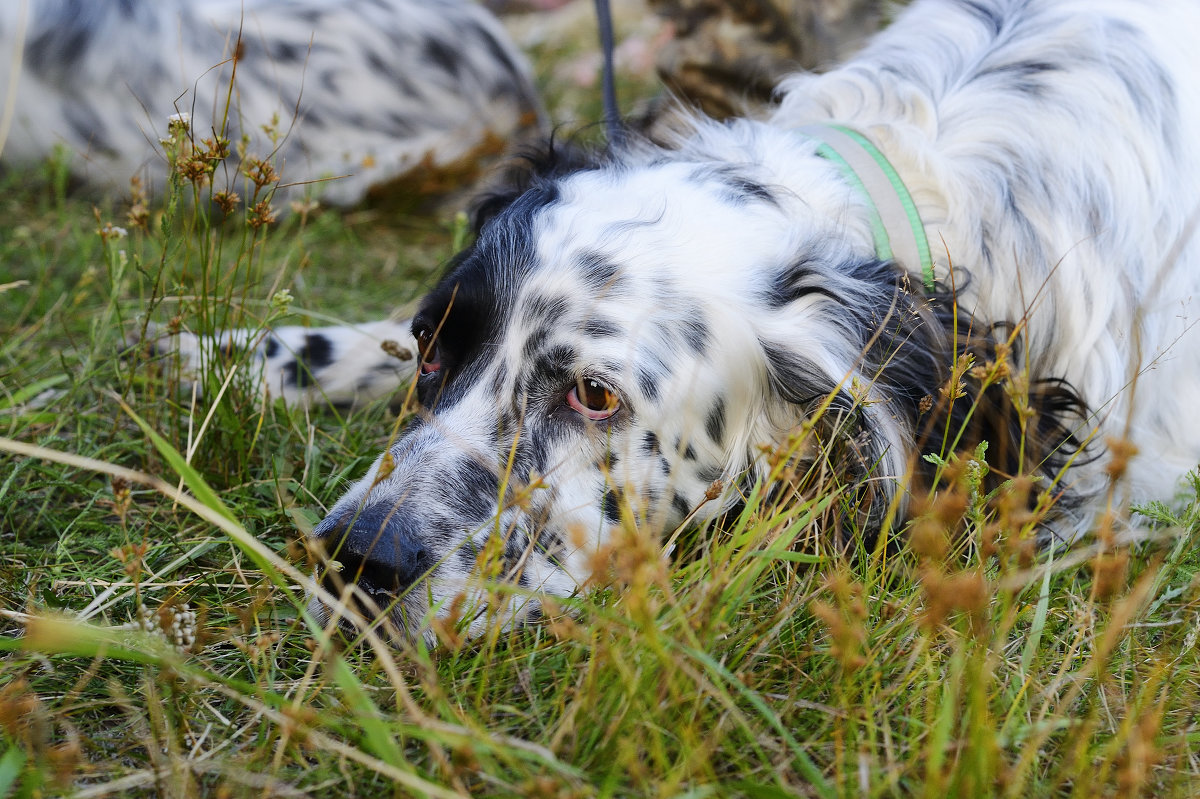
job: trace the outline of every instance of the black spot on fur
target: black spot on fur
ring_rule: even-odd
[[[684,339],[695,354],[702,355],[706,352],[710,338],[709,326],[704,321],[701,311],[698,310],[682,321]]]
[[[278,339],[273,335],[268,335],[265,342],[264,349],[265,358],[273,358],[278,354],[280,347]]]
[[[515,530],[508,534],[503,554],[504,568],[504,578],[508,580],[515,580],[518,585],[523,588],[528,588],[528,579],[522,566],[529,543],[528,537],[521,530]]]
[[[314,375],[333,361],[333,348],[331,342],[324,335],[317,333],[305,334],[304,343],[295,354],[294,359],[283,366],[286,381],[299,389],[314,384]]]
[[[528,361],[532,360],[542,348],[549,335],[549,329],[544,327],[539,327],[532,332],[527,338],[522,348],[522,356],[523,360]]]
[[[302,51],[293,42],[283,39],[276,39],[266,41],[267,54],[272,61],[286,63],[294,63],[302,59],[303,55]],[[308,52],[306,48],[303,52]]]
[[[524,302],[521,311],[522,318],[527,319],[531,322],[546,322],[555,323],[568,312],[571,304],[567,297],[552,297],[544,295],[540,295],[528,299]]]
[[[466,544],[456,549],[455,554],[461,568],[465,572],[473,572],[477,566],[478,550],[469,540]]]
[[[581,332],[590,337],[599,338],[618,336],[622,333],[623,328],[616,323],[612,321],[596,317],[592,317],[585,321],[581,328]]]
[[[506,50],[494,37],[490,32],[471,21],[469,30],[477,38],[483,41],[495,63],[502,64],[508,73],[515,78],[520,78],[522,71],[513,61]]]
[[[572,371],[578,359],[578,351],[570,345],[560,344],[551,347],[543,352],[539,358],[535,368],[540,371],[553,374]]]
[[[685,517],[690,513],[691,509],[689,502],[681,494],[676,492],[673,496],[672,501],[672,507],[681,518]]]
[[[61,15],[55,19],[56,24],[39,32],[28,41],[24,51],[24,61],[31,71],[41,76],[54,78],[69,75],[86,53],[91,39],[87,16],[81,8],[70,18]]]
[[[497,504],[499,497],[499,480],[494,471],[479,463],[471,461],[465,461],[459,463],[445,481],[444,501],[457,518],[472,523],[477,523],[491,515]]]
[[[725,425],[725,403],[723,397],[718,397],[710,410],[706,419],[705,426],[706,431],[710,439],[718,445],[722,445]]]
[[[447,43],[435,38],[430,38],[425,40],[423,51],[424,59],[435,65],[448,74],[454,77],[458,76],[460,69],[460,60],[457,54]]]
[[[542,528],[536,538],[536,549],[543,554],[551,564],[561,569],[565,569],[565,563],[562,558],[564,551],[563,540],[561,536],[553,530]]]
[[[592,292],[596,294],[602,294],[618,288],[622,280],[619,276],[620,269],[619,265],[607,259],[602,253],[594,252],[589,252],[579,255],[578,264],[584,285]]]
[[[777,206],[777,200],[766,186],[748,177],[736,167],[727,165],[720,166],[708,166],[697,169],[692,176],[693,180],[701,184],[712,182],[718,183],[722,190],[722,198],[734,205],[745,205],[751,202],[764,202]]]
[[[615,525],[620,523],[620,504],[618,494],[613,490],[609,490],[604,494],[603,501],[603,514],[605,519],[611,524]]]
[[[532,245],[534,220],[544,210],[558,201],[558,190],[551,182],[537,186],[497,211],[504,219],[484,226],[474,244],[454,258],[446,275],[424,301],[413,322],[413,329],[438,330],[438,344],[443,368],[437,373],[418,378],[417,397],[425,408],[448,407],[458,402],[476,378],[482,378],[497,355],[496,338],[514,312],[514,299],[526,277],[538,264]]]
[[[642,450],[648,454],[660,454],[660,445],[657,435],[652,431],[647,430],[643,437]]]
[[[643,367],[639,367],[637,371],[637,378],[639,386],[644,396],[649,400],[653,401],[658,399],[659,395],[659,391],[658,386],[659,376],[652,371]]]
[[[415,120],[403,115],[398,112],[391,112],[386,115],[386,121],[385,130],[397,138],[403,139],[411,137],[418,132],[418,126]]]
[[[804,355],[781,346],[777,346],[761,341],[773,386],[783,399],[793,404],[807,404],[828,394],[836,389],[837,384],[828,377],[815,362]]]

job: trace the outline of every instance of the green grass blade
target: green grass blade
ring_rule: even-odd
[[[130,407],[124,401],[120,401],[122,408],[150,439],[160,454],[180,476],[193,495],[203,504],[211,510],[236,523],[237,519],[203,478],[187,461],[182,454],[153,429]]]
[[[16,745],[11,745],[0,758],[0,796],[8,796],[16,785],[26,761],[27,757],[24,751]]]

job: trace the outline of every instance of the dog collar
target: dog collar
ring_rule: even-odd
[[[927,236],[911,195],[891,163],[869,140],[856,131],[840,125],[815,124],[798,127],[797,132],[819,142],[817,153],[837,165],[856,189],[866,197],[877,255],[886,260],[894,260],[910,269],[919,264],[926,292],[933,293],[935,286],[933,265]]]

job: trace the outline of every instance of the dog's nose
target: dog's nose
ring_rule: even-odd
[[[354,582],[370,594],[383,593],[396,596],[411,588],[434,564],[430,551],[423,544],[417,528],[404,508],[385,504],[331,514],[313,529],[312,536],[322,543],[328,560],[339,565],[328,569],[324,581],[327,587],[337,593],[346,582]]]

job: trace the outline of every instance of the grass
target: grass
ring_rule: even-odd
[[[309,567],[299,540],[350,479],[360,476],[396,423],[383,402],[348,413],[267,405],[236,378],[238,357],[213,364],[202,394],[189,394],[161,363],[122,354],[124,336],[146,319],[196,330],[305,320],[307,310],[360,322],[417,296],[452,250],[452,220],[310,210],[255,229],[239,211],[226,218],[186,199],[147,204],[144,230],[127,223],[129,202],[94,205],[70,195],[62,169],[51,162],[41,174],[8,174],[0,192],[0,548],[0,792],[20,796],[746,796],[1194,796],[1200,788],[1197,537],[1200,533],[1200,484],[1176,506],[1146,508],[1156,524],[1147,542],[1129,550],[1104,537],[1065,553],[1032,555],[1025,543],[1036,522],[1002,497],[986,509],[973,497],[968,469],[957,469],[911,530],[914,545],[894,554],[859,552],[847,557],[792,544],[815,533],[830,495],[777,505],[754,498],[736,519],[683,534],[675,558],[662,558],[660,538],[631,521],[606,560],[602,586],[553,610],[545,623],[468,642],[445,630],[438,647],[389,647],[370,635],[348,642],[308,624],[297,584]]]

